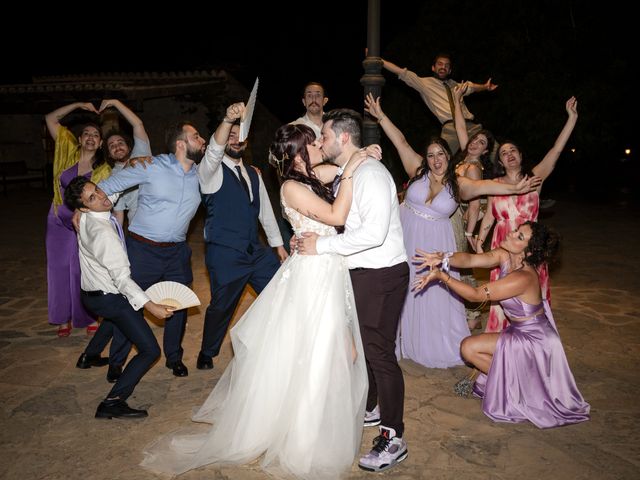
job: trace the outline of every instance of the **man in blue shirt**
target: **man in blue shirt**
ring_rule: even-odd
[[[186,241],[188,227],[200,203],[200,196],[197,166],[204,156],[206,142],[191,123],[180,122],[167,132],[167,145],[171,153],[154,156],[152,162],[144,168],[127,168],[100,183],[99,187],[108,194],[122,191],[139,184],[138,209],[130,225],[127,240],[127,250],[131,266],[132,278],[143,290],[160,281],[173,281],[187,285],[192,284],[193,278],[190,262],[191,250]],[[187,310],[179,310],[165,322],[163,346],[167,366],[176,377],[188,376],[188,370],[182,361],[183,351],[181,343],[186,323]]]

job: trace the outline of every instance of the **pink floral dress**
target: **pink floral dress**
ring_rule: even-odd
[[[521,195],[515,195],[495,196],[491,197],[492,212],[496,221],[491,244],[492,249],[498,248],[509,232],[513,231],[525,222],[537,220],[539,211],[539,195],[537,191]],[[500,332],[510,324],[499,304],[495,301],[490,308],[489,318],[484,332]],[[541,290],[544,298],[550,301],[549,279],[547,265],[543,264],[538,269]],[[490,281],[496,281],[500,275],[500,267],[495,267],[490,274]]]

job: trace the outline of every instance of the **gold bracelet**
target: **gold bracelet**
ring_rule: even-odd
[[[353,178],[353,175],[352,175],[348,177],[341,177],[341,181],[345,180],[349,180]]]
[[[486,283],[482,287],[485,293],[486,298],[475,308],[471,311],[480,311],[491,301],[489,289]]]
[[[447,272],[448,277],[446,281],[445,282],[444,281],[445,285],[449,285],[448,284],[451,279],[451,275]]]
[[[486,297],[486,300],[484,301],[489,301],[490,299],[490,294],[489,289],[486,283],[484,286],[483,284],[483,289],[485,293]]]

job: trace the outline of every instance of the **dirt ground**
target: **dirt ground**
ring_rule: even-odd
[[[640,285],[640,256],[636,247],[640,235],[639,208],[620,204],[598,205],[561,198],[542,220],[558,229],[564,238],[563,263],[551,272],[553,310],[577,384],[592,409],[590,422],[543,431],[529,424],[496,424],[482,414],[478,400],[455,397],[451,386],[468,371],[464,367],[440,370],[404,364],[406,387],[405,419],[409,458],[398,467],[378,476],[402,479],[503,479],[536,480],[552,478],[594,480],[640,478],[640,381],[636,365],[640,360],[640,301],[636,295]],[[227,341],[213,371],[200,371],[195,368],[205,307],[190,309],[185,343],[185,362],[190,370],[188,378],[174,378],[161,359],[142,380],[129,404],[149,409],[149,418],[140,421],[94,420],[95,408],[110,388],[105,379],[106,368],[76,369],[74,363],[88,341],[84,330],[75,330],[69,338],[59,339],[47,321],[46,274],[43,230],[50,197],[42,191],[14,189],[0,201],[0,210],[4,226],[0,235],[2,275],[0,279],[0,479],[144,479],[161,478],[138,467],[143,447],[154,438],[188,423],[191,411],[206,398],[232,355]],[[202,216],[194,221],[189,241],[193,249],[194,289],[206,307],[209,286],[203,259]],[[265,477],[257,464],[232,468],[204,467],[181,476],[185,479],[256,479]],[[368,450],[377,429],[365,429],[361,452]],[[360,471],[355,463],[349,479],[372,478],[377,475]],[[248,291],[235,318],[249,306],[254,297]],[[154,325],[154,332],[161,341],[162,327]]]

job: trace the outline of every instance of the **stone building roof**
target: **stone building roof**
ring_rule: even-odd
[[[71,75],[45,76],[33,77],[31,83],[8,85],[0,85],[0,113],[45,113],[66,102],[77,101],[80,97],[85,101],[95,101],[111,97],[123,99],[135,107],[137,103],[147,99],[192,94],[202,94],[204,88],[211,95],[224,93],[228,78],[224,70],[201,70],[199,71],[163,72],[119,72]]]

